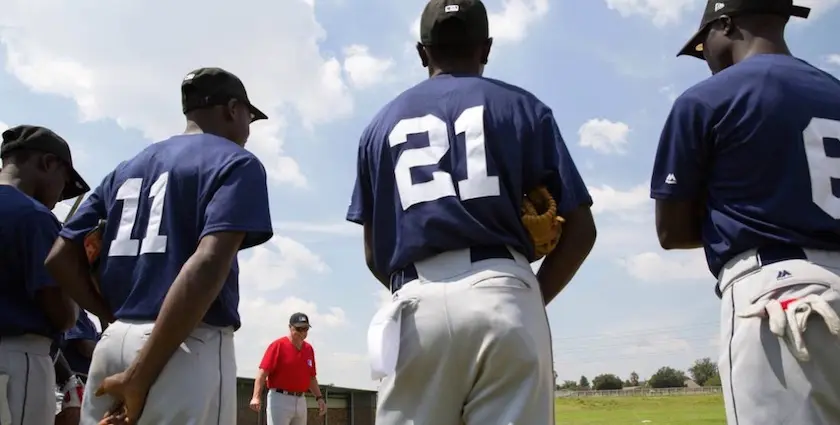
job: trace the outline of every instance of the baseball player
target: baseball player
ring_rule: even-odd
[[[373,370],[385,375],[379,391],[376,421],[378,425],[554,424],[551,338],[545,307],[572,278],[594,244],[595,229],[590,209],[592,200],[561,136],[551,110],[530,92],[503,82],[481,77],[492,45],[486,8],[480,0],[431,0],[421,15],[418,54],[431,77],[402,93],[379,112],[360,137],[356,182],[346,219],[364,226],[365,255],[370,270],[394,295],[394,303],[376,314],[397,320],[396,335],[386,331],[376,335],[376,317],[369,331],[369,342],[381,342],[383,351],[398,344],[397,364]],[[535,277],[528,263],[538,257],[534,236],[521,218],[524,193],[542,193],[549,208],[544,214],[564,217],[564,229]],[[382,354],[374,348],[370,354],[376,359]],[[554,230],[561,217],[552,217]]]
[[[656,222],[660,243],[665,250],[704,247],[710,271],[717,277],[717,293],[721,300],[721,355],[719,363],[725,398],[727,422],[731,425],[827,425],[840,423],[840,318],[840,189],[840,81],[793,55],[785,44],[784,29],[790,17],[807,18],[810,9],[793,5],[791,0],[710,0],[707,5],[699,30],[678,54],[704,58],[714,75],[689,89],[675,101],[662,133],[652,173],[651,195],[656,201]]]
[[[189,424],[236,424],[236,368],[232,333],[240,327],[237,252],[266,242],[272,235],[265,170],[260,161],[244,148],[252,121],[266,119],[266,115],[251,104],[242,81],[230,72],[217,68],[202,68],[187,74],[181,85],[183,110],[187,119],[187,132],[152,145],[108,174],[64,227],[46,263],[51,273],[81,306],[99,316],[97,309],[110,308],[116,320],[103,333],[94,351],[82,406],[81,425],[93,425],[108,413],[137,425]],[[106,220],[101,243],[98,289],[93,285],[84,246],[85,237],[102,220]]]
[[[2,132],[0,183],[0,246],[4,247],[0,260],[0,424],[42,425],[53,423],[56,407],[55,374],[50,356],[51,344],[63,331],[72,327],[76,317],[76,306],[49,276],[44,266],[44,261],[60,229],[59,221],[51,211],[57,202],[79,196],[90,188],[73,168],[70,149],[66,141],[51,130],[41,127],[21,125]]]

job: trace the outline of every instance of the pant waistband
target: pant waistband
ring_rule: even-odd
[[[719,274],[716,288],[716,295],[721,299],[724,292],[728,289],[732,282],[742,276],[755,271],[765,266],[783,261],[792,260],[807,260],[808,257],[804,249],[794,246],[784,245],[782,246],[773,246],[750,250],[740,254],[726,263]]]
[[[19,336],[6,336],[0,337],[0,348],[7,350],[18,351],[24,352],[37,355],[45,355],[49,356],[52,343],[52,339],[41,335],[31,334],[27,334]]]
[[[524,256],[504,245],[496,246],[485,246],[447,252],[431,257],[410,265],[390,275],[390,286],[392,294],[396,292],[409,282],[416,280],[428,274],[427,269],[441,269],[445,262],[447,266],[451,266],[456,263],[464,263],[468,255],[470,264],[486,260],[495,259],[507,259],[528,264]],[[463,264],[458,264],[461,266],[467,266]]]
[[[278,389],[272,389],[272,391],[282,394],[296,397],[300,397],[304,396],[307,392],[295,392]]]

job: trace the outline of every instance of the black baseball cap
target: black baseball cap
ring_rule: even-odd
[[[810,8],[793,5],[793,0],[709,0],[707,4],[698,30],[679,52],[677,56],[685,55],[703,59],[703,40],[707,28],[710,24],[724,15],[732,17],[740,15],[755,14],[764,14],[777,15],[785,17],[796,17],[807,19],[810,13]]]
[[[431,0],[426,6],[421,16],[420,25],[420,43],[426,46],[460,44],[483,42],[489,38],[489,24],[487,11],[481,0]],[[440,28],[442,23],[451,19],[456,19],[462,22],[466,33],[456,34],[441,33]]]
[[[252,122],[267,119],[266,115],[252,104],[249,99],[243,83],[237,76],[221,68],[210,67],[195,70],[186,75],[182,82],[181,88],[183,113],[187,113],[193,110],[214,106],[227,104],[232,98],[247,104],[253,116]]]
[[[0,145],[0,157],[4,157],[11,152],[18,150],[30,150],[55,155],[69,167],[70,177],[61,195],[60,201],[75,198],[89,191],[90,187],[73,167],[72,155],[68,143],[61,137],[51,130],[43,127],[28,125],[21,125],[7,129],[2,134],[2,145]]]
[[[289,324],[292,326],[304,326],[311,327],[311,325],[308,316],[303,313],[299,312],[294,314],[290,317]]]

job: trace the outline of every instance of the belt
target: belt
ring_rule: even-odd
[[[307,393],[303,392],[295,392],[278,389],[272,389],[272,391],[274,391],[278,393],[291,396],[298,397],[304,396]]]
[[[470,259],[472,263],[492,259],[509,259],[513,261],[514,257],[506,246],[502,245],[498,246],[486,246],[470,248]],[[391,292],[394,293],[401,289],[403,285],[411,281],[418,279],[418,273],[416,267],[411,264],[391,274],[390,281]]]
[[[756,255],[759,268],[765,266],[783,261],[792,260],[807,260],[807,256],[804,250],[799,247],[788,245],[779,245],[775,246],[762,247],[756,250]],[[722,292],[720,288],[720,283],[715,288],[716,295],[720,298],[722,298]]]

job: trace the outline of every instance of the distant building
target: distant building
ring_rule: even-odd
[[[684,386],[688,388],[700,388],[701,386],[691,379],[686,379],[684,382]]]
[[[317,402],[311,395],[307,396],[308,416],[307,423],[311,425],[374,425],[376,400],[376,391],[321,385],[321,391],[325,398],[328,410],[325,418],[319,418]],[[237,381],[237,397],[238,415],[237,419],[238,425],[266,425],[265,403],[260,414],[251,410],[249,406],[255,379],[239,377]]]

